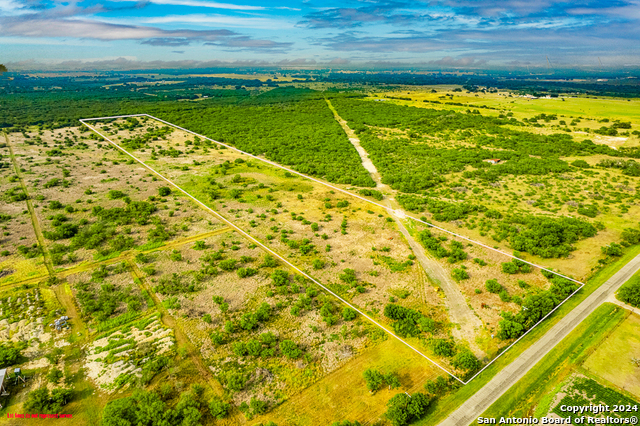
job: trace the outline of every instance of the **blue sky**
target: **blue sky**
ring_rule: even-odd
[[[93,0],[60,2],[49,0],[0,0],[0,61],[16,68],[38,67],[43,64],[69,68],[195,67],[225,65],[273,64],[295,66],[388,66],[416,64],[436,68],[546,67],[546,55],[555,67],[599,67],[599,58],[604,67],[639,67],[640,63],[640,0],[582,1],[527,0],[399,1],[282,1],[232,0],[219,2],[206,0]]]

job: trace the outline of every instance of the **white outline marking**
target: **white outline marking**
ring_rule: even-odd
[[[112,144],[118,149],[128,155],[171,185],[238,231],[246,237],[277,257],[289,266],[359,313],[371,322],[455,379],[464,385],[468,383],[490,366],[518,342],[528,334],[586,285],[579,281],[507,253],[453,232],[421,220],[405,213],[406,217],[413,220],[501,254],[510,258],[518,260],[545,271],[549,272],[576,283],[580,286],[533,326],[511,344],[503,350],[480,370],[465,382],[428,357],[398,336],[393,333],[354,306],[314,279],[247,233],[230,221],[198,200],[187,192],[101,133],[86,121],[106,120],[133,117],[146,117],[163,123],[193,135],[210,141],[242,154],[284,170],[359,199],[387,210],[389,208],[358,195],[296,171],[271,161],[240,150],[234,147],[199,134],[148,114],[132,114],[116,116],[89,118],[78,120],[83,124]]]

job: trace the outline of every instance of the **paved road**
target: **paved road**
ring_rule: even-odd
[[[462,426],[470,424],[504,394],[550,351],[554,347],[599,306],[615,293],[620,286],[628,280],[640,269],[640,254],[623,267],[614,275],[563,318],[541,338],[537,341],[510,364],[502,370],[489,382],[439,425],[444,426]]]

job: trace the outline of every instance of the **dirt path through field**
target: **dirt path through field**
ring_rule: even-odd
[[[50,275],[54,275],[53,267],[50,255],[45,246],[43,234],[31,200],[25,183],[24,182],[20,168],[14,154],[10,139],[6,133],[3,133],[9,150],[15,173],[19,179],[20,184],[27,198],[26,202],[31,219],[33,228],[40,247],[43,253],[44,262],[49,274]]]
[[[75,334],[82,340],[84,340],[88,338],[87,328],[82,320],[77,308],[75,302],[71,289],[68,283],[64,282],[51,287],[57,299],[65,310],[65,315],[70,318],[71,332]]]
[[[136,250],[128,251],[116,257],[103,260],[83,263],[77,265],[66,269],[58,269],[55,273],[60,278],[64,278],[74,274],[92,270],[102,265],[106,266],[133,259],[135,253],[149,253],[160,250],[165,250],[179,247],[197,240],[204,239],[234,230],[230,227],[225,227],[216,230],[196,235],[182,239],[170,242],[162,246],[147,250]],[[7,289],[26,284],[36,283],[47,277],[42,275],[38,275],[21,281],[8,283],[4,285],[0,286],[1,289]]]
[[[194,346],[185,334],[180,325],[162,304],[156,294],[150,287],[143,274],[134,262],[129,262],[133,278],[138,279],[139,285],[142,290],[146,290],[153,301],[157,310],[161,314],[160,321],[167,327],[173,329],[177,347],[182,347],[186,348],[188,357],[200,374],[200,378],[206,381],[215,394],[221,396],[224,394],[224,389],[217,379],[213,375],[202,359],[199,353],[198,348]],[[215,424],[228,425],[246,424],[246,420],[240,411],[234,407],[225,420],[217,420]]]
[[[442,289],[445,295],[445,303],[448,309],[450,319],[453,324],[452,333],[456,340],[464,340],[468,342],[472,351],[481,359],[487,356],[476,343],[476,336],[482,327],[482,322],[469,306],[464,296],[455,282],[438,262],[427,254],[424,249],[413,237],[406,228],[403,222],[406,216],[394,198],[395,191],[381,182],[381,177],[376,168],[371,161],[367,153],[361,145],[355,133],[339,115],[328,99],[325,99],[335,118],[342,127],[359,154],[362,160],[363,167],[370,172],[372,178],[376,183],[378,190],[383,193],[387,208],[397,224],[398,228],[405,238],[416,256],[418,261],[431,281]]]

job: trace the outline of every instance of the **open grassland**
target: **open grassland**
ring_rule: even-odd
[[[439,303],[433,287],[426,287],[412,259],[411,250],[381,209],[352,198],[343,196],[315,183],[248,159],[242,155],[215,145],[202,147],[203,142],[175,129],[166,141],[158,140],[149,152],[148,146],[132,146],[134,154],[199,198],[206,201],[279,253],[284,253],[318,279],[328,283],[331,289],[362,308],[379,320],[386,321],[380,314],[389,300],[400,298],[404,306],[418,309],[440,323],[444,318],[427,305]],[[445,244],[451,251],[441,262],[441,266],[458,280],[473,307],[486,322],[486,329],[480,338],[488,353],[495,355],[501,344],[491,340],[490,335],[497,332],[500,311],[505,308],[515,313],[525,297],[548,288],[548,282],[536,268],[517,266],[504,256],[469,244],[452,241]],[[101,131],[110,133],[112,138],[126,148],[135,140],[144,140],[144,132],[136,135],[117,131],[127,124],[124,119],[109,123],[97,123]],[[487,281],[498,278],[497,288],[487,289]],[[171,152],[172,161],[163,159]],[[509,266],[509,273],[500,272]],[[446,238],[439,234],[432,238]]]
[[[640,351],[640,316],[632,313],[617,329],[602,342],[583,364],[584,368],[592,374],[602,378],[622,389],[632,394],[637,398],[640,398],[640,375],[637,367],[631,360],[637,358]]]
[[[43,261],[42,251],[38,247],[38,243],[27,204],[28,195],[25,191],[21,181],[22,171],[18,176],[15,166],[20,164],[16,161],[9,144],[9,140],[3,132],[0,136],[0,194],[2,194],[0,205],[0,228],[3,232],[0,236],[0,283],[18,282],[30,277],[42,275],[47,271]]]
[[[610,120],[621,119],[640,125],[639,100],[635,99],[565,95],[555,98],[542,98],[534,99],[503,90],[492,92],[468,92],[457,86],[427,86],[417,90],[409,87],[405,90],[378,92],[374,92],[369,95],[376,98],[387,98],[389,102],[418,107],[433,107],[444,108],[456,111],[465,111],[469,108],[481,108],[484,114],[498,116],[502,110],[507,110],[512,112],[517,119],[528,118],[541,114],[549,115],[556,114],[559,118],[548,122],[549,127],[561,128],[560,121],[571,122],[575,117],[582,120],[576,131],[583,127],[595,130],[603,125],[597,121],[606,118]],[[399,99],[408,97],[410,100]]]
[[[407,392],[411,393],[423,391],[423,385],[429,380],[435,379],[443,371],[424,363],[423,359],[393,339],[387,340],[365,351],[356,358],[348,362],[338,370],[325,377],[272,411],[269,415],[256,419],[265,422],[270,419],[279,425],[294,426],[328,424],[346,419],[359,421],[364,424],[374,424],[385,421],[382,416],[389,398],[399,392]],[[375,368],[386,374],[390,372],[397,372],[402,387],[396,389],[383,388],[373,394],[368,390],[363,379],[363,372],[370,368]]]
[[[11,142],[19,165],[24,171],[24,181],[33,203],[37,220],[41,225],[43,236],[54,267],[68,267],[119,254],[144,245],[156,245],[216,230],[221,227],[215,220],[196,207],[194,203],[177,194],[159,195],[159,189],[164,185],[155,178],[149,177],[145,169],[133,166],[129,159],[116,152],[109,152],[104,144],[89,138],[76,128],[57,130],[59,131],[11,135]]]

